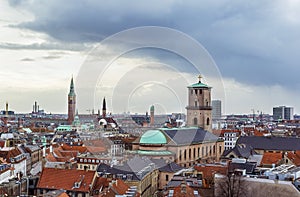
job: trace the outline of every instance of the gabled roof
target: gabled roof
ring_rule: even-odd
[[[233,153],[239,158],[249,158],[250,154],[251,156],[253,152],[254,152],[252,147],[246,144],[237,144],[234,148],[227,150],[224,151],[222,156],[224,157],[228,157],[231,153]]]
[[[279,137],[271,136],[267,137],[255,136],[242,136],[238,139],[236,144],[246,144],[254,148],[254,149],[265,150],[276,150],[291,151],[300,150],[300,138],[290,137]]]
[[[45,189],[54,190],[61,189],[69,191],[73,191],[88,192],[90,191],[90,185],[93,184],[95,173],[94,171],[88,171],[72,169],[64,169],[48,168],[44,168],[42,172],[39,180],[37,186],[37,188],[41,189]],[[74,187],[75,186],[75,182],[80,183],[78,188]]]
[[[164,132],[166,136],[176,143],[178,145],[185,145],[196,144],[206,142],[216,142],[218,139],[218,137],[213,134],[212,133],[201,128],[191,127],[187,127],[185,128],[174,128],[170,129],[164,128],[159,129]]]

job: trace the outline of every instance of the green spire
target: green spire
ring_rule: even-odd
[[[74,86],[73,77],[72,77],[70,85],[70,89],[69,96],[75,96]]]

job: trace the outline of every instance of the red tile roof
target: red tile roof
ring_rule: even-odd
[[[82,154],[82,153],[86,153],[87,152],[87,148],[84,146],[71,146],[67,144],[62,144],[61,148],[66,151],[77,151]]]
[[[53,162],[68,162],[69,160],[71,163],[78,154],[80,152],[77,150],[66,150],[62,148],[64,146],[60,146],[57,148],[53,148],[53,152],[48,154],[46,157],[48,161]]]
[[[65,193],[62,193],[58,196],[56,197],[69,197],[69,195],[64,192]]]
[[[221,174],[226,175],[228,171],[228,167],[226,166],[221,166],[215,165],[209,166],[211,165],[206,165],[204,166],[197,166],[193,167],[199,172],[202,172],[202,176],[204,179],[213,178],[214,174],[217,173]]]
[[[272,152],[265,152],[263,155],[263,157],[261,161],[261,165],[266,165],[279,164],[280,161],[281,163],[282,157],[282,153]]]
[[[70,191],[75,191],[86,192],[86,193],[90,191],[90,184],[94,185],[94,180],[95,172],[93,171],[88,171],[72,169],[62,169],[48,168],[44,168],[42,172],[39,180],[37,186],[37,188],[44,189],[52,189],[50,190],[62,189]],[[79,182],[81,181],[79,188],[74,188],[75,182]]]
[[[123,180],[118,179],[116,180],[114,180],[116,181],[112,184],[111,189],[115,191],[116,193],[117,194],[122,195],[126,193],[126,192],[129,188],[129,186],[122,181]]]
[[[300,151],[295,151],[297,152],[287,152],[287,157],[294,165],[299,166],[300,166]]]
[[[173,197],[187,197],[185,196],[191,197],[195,196],[194,194],[194,190],[190,187],[187,185],[184,186],[186,191],[184,193],[183,188],[180,184],[179,186],[175,187],[174,190]]]

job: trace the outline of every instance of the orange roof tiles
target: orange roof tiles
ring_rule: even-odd
[[[64,192],[59,195],[56,197],[69,197],[69,195]]]
[[[90,184],[94,185],[94,180],[95,172],[93,171],[88,171],[72,169],[62,169],[48,168],[44,168],[42,172],[39,180],[37,186],[37,188],[46,189],[56,190],[57,189],[62,189],[70,191],[90,192]],[[74,188],[75,182],[80,182],[78,181],[82,180],[80,185],[79,188]]]
[[[297,152],[287,152],[287,157],[294,165],[299,166],[300,166],[300,151],[295,151]]]
[[[192,188],[187,185],[181,186],[183,185],[180,185],[174,188],[174,190],[173,197],[187,197],[185,196],[191,197],[195,196],[194,194],[194,190]],[[185,192],[184,190],[185,187]]]
[[[125,184],[122,180],[118,179],[112,184],[111,188],[117,193],[117,194],[122,195],[126,193],[126,192],[129,188],[129,186]]]
[[[282,153],[274,152],[265,152],[263,155],[263,157],[261,161],[261,165],[267,165],[278,164],[282,159]]]
[[[73,151],[77,151],[82,154],[82,153],[86,153],[87,152],[87,148],[84,146],[70,146],[66,144],[62,144],[61,148],[66,151],[68,150],[68,151],[72,150]]]
[[[193,167],[199,172],[202,172],[203,179],[213,178],[214,174],[217,173],[221,174],[226,175],[228,171],[228,167],[226,166],[218,166],[216,165],[212,166],[206,165],[204,166],[197,166]]]

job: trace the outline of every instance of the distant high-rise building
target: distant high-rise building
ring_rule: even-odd
[[[294,111],[293,107],[280,106],[278,107],[273,107],[273,120],[277,120],[276,121],[281,119],[282,120],[293,120]]]
[[[199,80],[198,83],[193,84],[189,86],[188,87],[188,106],[186,107],[187,111],[187,126],[194,126],[203,128],[203,129],[208,131],[212,131],[212,117],[211,96],[211,87],[201,82],[201,76],[198,76]]]
[[[221,104],[221,100],[212,100],[212,118],[213,120],[217,120],[221,119],[222,111]]]
[[[72,77],[70,85],[70,90],[68,96],[68,124],[72,124],[74,120],[76,107],[76,96],[75,92],[74,87],[73,77]]]

